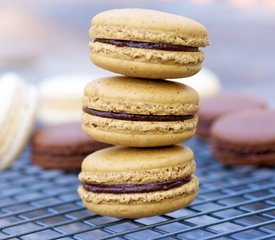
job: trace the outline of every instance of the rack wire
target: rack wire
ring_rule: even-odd
[[[131,220],[100,216],[89,211],[84,208],[76,191],[78,184],[77,173],[70,173],[54,170],[44,170],[30,163],[30,148],[28,147],[11,169],[0,173],[0,239],[46,240],[63,239],[87,240],[96,239],[104,240],[111,239],[118,240],[123,239],[134,240],[155,239],[213,240],[211,239],[226,240],[232,239],[237,240],[275,240],[275,186],[274,169],[270,168],[236,167],[225,167],[214,159],[206,143],[195,138],[187,143],[195,152],[197,164],[197,174],[200,179],[200,192],[196,200],[188,207],[165,215]]]

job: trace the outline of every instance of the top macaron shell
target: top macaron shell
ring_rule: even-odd
[[[181,145],[167,146],[169,147],[146,149],[148,148],[127,148],[119,146],[111,147],[107,149],[98,151],[86,157],[82,164],[82,171],[79,176],[80,180],[83,182],[98,183],[121,184],[142,184],[174,179],[182,177],[191,176],[195,170],[194,154],[189,148]]]
[[[124,41],[150,43],[167,44],[173,46],[204,47],[208,45],[207,32],[206,28],[202,25],[190,19],[183,17],[153,10],[141,9],[118,9],[100,13],[92,19],[92,26],[90,30],[90,36],[94,39],[103,39]],[[202,51],[189,51],[165,50],[154,48],[150,48],[122,47],[97,41],[90,43],[91,59],[98,66],[111,71],[133,77],[160,79],[185,77],[194,75],[200,70],[204,55]]]
[[[110,77],[96,80],[89,83],[85,89],[85,95],[83,101],[82,126],[85,132],[94,139],[103,142],[111,144],[135,147],[143,147],[164,146],[179,143],[188,139],[194,135],[197,122],[197,112],[199,108],[199,97],[196,91],[185,85],[168,81],[143,79],[123,77]],[[125,114],[130,117],[128,119],[110,116],[112,113]],[[108,114],[109,116],[104,116],[89,112],[89,109],[100,111]],[[167,116],[173,117],[167,121]]]
[[[156,42],[163,43],[199,47],[204,47],[208,45],[207,30],[203,25],[191,19],[185,17],[149,9],[113,9],[115,10],[106,11],[99,14],[94,17],[91,22],[92,26],[90,32],[91,37],[111,39],[125,40],[149,42]]]

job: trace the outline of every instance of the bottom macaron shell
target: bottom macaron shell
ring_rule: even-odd
[[[91,55],[91,59],[93,63],[100,67],[113,72],[122,74],[126,76],[142,78],[156,79],[179,78],[184,77],[188,77],[194,75],[200,71],[201,67],[201,63],[184,65],[170,64],[158,63],[142,62],[118,59],[97,55]]]
[[[96,205],[90,202],[82,200],[86,208],[100,215],[105,216],[109,216],[121,218],[139,218],[148,217],[156,215],[161,215],[170,212],[172,212],[185,207],[191,203],[196,197],[197,193],[193,193],[187,196],[177,197],[165,200],[160,202],[131,205],[127,204],[111,204],[113,205],[104,204]]]
[[[175,211],[188,205],[196,198],[198,190],[198,185],[199,185],[197,177],[193,176],[190,182],[179,187],[165,191],[161,191],[149,193],[129,194],[99,194],[86,191],[81,185],[78,190],[80,196],[86,208],[100,215],[117,217],[120,218],[139,218],[152,216],[164,214],[170,212]]]
[[[164,134],[166,133],[152,134],[139,134],[137,133],[131,134],[99,130],[101,129],[92,128],[82,125],[83,131],[87,134],[92,138],[98,141],[110,144],[120,145],[124,146],[135,147],[154,147],[170,145],[180,143],[189,139],[195,134],[196,128],[192,129],[179,133],[170,133]]]

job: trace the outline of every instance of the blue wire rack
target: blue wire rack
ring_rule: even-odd
[[[274,169],[268,168],[238,167],[225,167],[214,159],[207,144],[195,138],[187,143],[195,152],[197,164],[197,174],[200,179],[200,192],[196,200],[187,208],[163,215],[132,220],[100,216],[90,212],[84,208],[76,191],[79,182],[76,173],[69,173],[53,170],[44,170],[30,163],[30,150],[28,147],[12,168],[0,174],[0,239],[49,240],[57,239],[70,240],[112,239],[116,240],[125,239],[131,240],[158,239],[213,240],[211,239],[227,240],[231,239],[238,240],[275,240],[275,184]]]

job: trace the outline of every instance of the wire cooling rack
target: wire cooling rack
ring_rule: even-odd
[[[275,184],[274,169],[261,168],[257,169],[249,167],[226,168],[214,160],[206,143],[194,139],[186,143],[195,151],[197,164],[197,174],[200,179],[200,192],[195,202],[187,208],[160,216],[131,220],[100,216],[92,213],[84,208],[76,192],[78,184],[77,173],[66,173],[54,170],[43,170],[30,163],[30,149],[26,150],[10,170],[0,173],[0,239],[48,240],[59,239],[65,240],[74,239],[78,240],[105,239],[127,239],[131,240],[162,239],[210,240],[214,239],[225,240],[231,239],[240,240],[275,240]]]

